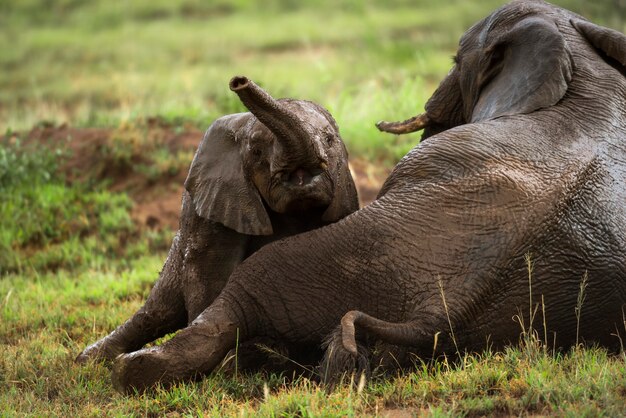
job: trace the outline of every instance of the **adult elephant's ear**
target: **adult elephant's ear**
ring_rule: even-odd
[[[538,17],[529,17],[515,24],[511,30],[486,45],[484,53],[484,70],[478,75],[480,94],[471,114],[471,122],[496,118],[501,116],[527,113],[554,105],[564,96],[572,76],[572,58],[566,43],[554,22]]]
[[[463,111],[463,100],[460,86],[458,65],[455,65],[438,87],[425,105],[426,114],[430,122],[425,128],[422,136],[422,140],[446,130],[466,123]]]
[[[236,133],[252,116],[248,113],[225,116],[217,120],[210,126],[197,150],[184,186],[190,194],[197,214],[202,217],[221,224],[240,233],[250,235],[269,235],[273,233],[271,222],[260,195],[250,180],[245,177],[238,139]]]
[[[336,176],[334,184],[334,195],[329,205],[322,216],[323,221],[328,222],[335,222],[341,219],[359,209],[358,197],[356,189],[349,167],[347,159],[347,152],[345,146],[342,142],[343,154],[346,158],[339,159],[337,163],[336,172]]]
[[[572,20],[571,22],[575,29],[589,41],[596,49],[600,50],[609,57],[617,61],[626,71],[626,35],[614,30],[596,25],[590,22],[581,20]]]

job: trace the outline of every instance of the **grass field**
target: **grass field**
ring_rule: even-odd
[[[503,1],[422,0],[362,1],[228,0],[208,1],[139,0],[132,2],[57,0],[0,1],[0,132],[7,132],[0,146],[0,416],[159,416],[202,415],[321,416],[408,415],[457,416],[505,415],[626,416],[626,358],[593,348],[577,348],[567,353],[554,353],[534,336],[501,353],[489,352],[465,356],[458,362],[416,363],[415,369],[387,378],[355,383],[328,392],[304,378],[275,375],[215,375],[201,381],[134,397],[119,396],[110,386],[108,369],[102,365],[76,366],[72,361],[80,350],[122,322],[142,304],[161,267],[173,233],[169,228],[151,229],[136,223],[131,215],[136,190],[119,186],[123,176],[140,176],[146,184],[171,184],[187,167],[189,154],[171,153],[150,130],[151,119],[175,133],[206,128],[216,117],[244,109],[226,85],[232,75],[246,74],[275,95],[316,100],[334,113],[352,156],[389,167],[418,142],[419,135],[392,137],[379,134],[372,123],[380,119],[401,119],[417,113],[448,69],[460,34]],[[80,160],[71,138],[43,147],[29,139],[27,130],[63,124],[83,128],[106,128],[110,135],[90,156],[97,159],[79,174],[66,167],[65,160]],[[626,3],[622,0],[594,1],[561,0],[557,3],[626,33]],[[104,166],[115,167],[117,178],[110,177]]]

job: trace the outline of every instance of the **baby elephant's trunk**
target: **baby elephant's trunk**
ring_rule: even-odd
[[[232,78],[229,84],[230,89],[237,94],[248,110],[275,135],[283,148],[284,154],[295,160],[299,156],[314,156],[318,159],[320,164],[327,163],[315,146],[314,138],[311,138],[312,133],[305,128],[307,114],[297,114],[292,106],[288,106],[288,100],[276,100],[252,81],[242,76],[237,76]]]

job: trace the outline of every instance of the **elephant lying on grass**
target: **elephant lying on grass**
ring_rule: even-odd
[[[245,77],[234,77],[229,85],[251,112],[225,116],[215,121],[207,131],[196,153],[185,184],[179,228],[162,271],[144,306],[127,321],[107,336],[85,349],[77,358],[78,363],[96,359],[113,360],[117,355],[137,350],[147,343],[187,325],[218,296],[235,266],[269,242],[331,223],[358,209],[357,193],[348,166],[348,156],[334,120],[326,110],[312,102],[288,99],[276,100]]]
[[[531,253],[534,266],[532,281],[533,305],[544,297],[546,333],[556,339],[557,346],[567,347],[579,340],[619,348],[618,332],[624,335],[623,307],[626,297],[626,39],[625,35],[590,23],[572,13],[540,1],[517,1],[502,7],[470,29],[461,39],[455,66],[426,105],[426,114],[402,124],[380,124],[383,128],[397,130],[426,127],[425,140],[402,159],[387,180],[376,201],[336,223],[265,246],[235,269],[223,291],[192,323],[164,344],[119,356],[114,363],[113,383],[121,391],[141,390],[160,381],[165,384],[211,372],[237,342],[264,335],[287,342],[318,346],[329,339],[322,376],[334,377],[357,364],[365,365],[364,350],[377,341],[392,350],[399,346],[419,356],[432,356],[434,339],[438,334],[437,354],[502,346],[518,340],[521,328],[512,318],[519,314],[529,324],[529,281],[525,255]],[[589,277],[579,325],[575,313],[581,278]],[[535,323],[539,335],[544,336],[543,324]]]

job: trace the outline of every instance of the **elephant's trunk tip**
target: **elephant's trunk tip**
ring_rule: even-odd
[[[247,77],[243,76],[235,76],[230,80],[229,84],[230,90],[235,92],[239,90],[241,90],[247,88],[250,82],[250,81]]]
[[[418,115],[404,121],[396,122],[392,122],[380,121],[375,125],[380,131],[385,132],[391,133],[396,135],[409,133],[417,131],[426,128],[430,124],[431,120],[426,113],[423,113]]]

